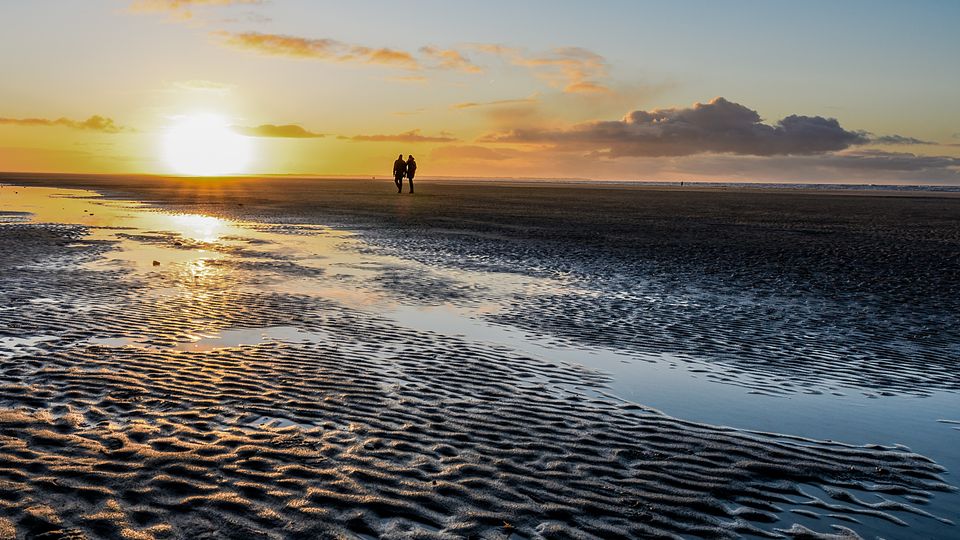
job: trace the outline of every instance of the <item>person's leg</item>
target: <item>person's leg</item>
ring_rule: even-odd
[[[412,194],[414,191],[414,178],[413,176],[409,176],[409,188],[410,188],[409,192]]]

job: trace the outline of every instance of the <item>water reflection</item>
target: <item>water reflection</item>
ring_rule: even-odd
[[[165,214],[157,214],[157,224],[155,228],[163,230],[170,230],[185,238],[205,242],[216,242],[224,233],[228,226],[226,221],[210,216],[183,214],[171,215]],[[162,223],[165,218],[166,223]]]
[[[222,267],[216,268],[208,264],[208,259],[199,259],[191,262],[187,266],[187,272],[193,279],[195,283],[204,286],[208,286],[210,281],[215,280],[218,276],[223,277]],[[205,279],[204,283],[199,283],[201,279]]]

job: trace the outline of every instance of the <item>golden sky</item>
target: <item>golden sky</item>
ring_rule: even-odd
[[[593,178],[627,180],[842,181],[960,184],[960,108],[954,106],[960,75],[953,53],[960,49],[960,3],[872,1],[781,3],[682,1],[410,1],[184,0],[93,0],[82,2],[37,1],[0,3],[5,30],[0,39],[0,171],[121,173],[389,175],[396,154],[415,154],[424,176]]]

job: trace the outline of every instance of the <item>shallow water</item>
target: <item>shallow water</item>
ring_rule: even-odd
[[[394,321],[399,327],[462,338],[470,342],[496,345],[535,359],[583,366],[610,375],[609,389],[600,392],[687,420],[740,429],[862,445],[866,444],[903,445],[938,462],[950,471],[945,479],[954,485],[960,466],[960,431],[952,421],[960,420],[960,394],[940,390],[925,396],[881,395],[831,384],[831,380],[787,394],[759,391],[744,372],[679,354],[653,354],[599,347],[574,346],[541,333],[493,323],[489,318],[521,300],[544,295],[585,294],[568,280],[430,265],[378,252],[354,234],[325,227],[234,222],[208,216],[168,213],[141,203],[106,200],[86,191],[6,186],[0,190],[0,222],[75,224],[90,227],[86,240],[112,245],[98,258],[81,263],[87,269],[124,271],[163,283],[145,293],[203,303],[204,288],[239,286],[323,299]],[[324,343],[327,335],[290,326],[231,328],[214,325],[211,332],[193,334],[168,346],[181,351],[207,351],[268,343]],[[879,518],[865,516],[850,526],[863,535],[922,538],[945,534],[944,524],[919,516],[901,516],[911,527],[901,527]],[[960,495],[939,493],[923,509],[958,522]],[[89,344],[109,347],[157,347],[135,336],[90,337]],[[0,356],[37,345],[51,336],[0,339]],[[825,519],[794,513],[771,526],[785,528],[796,522],[823,532]],[[287,418],[258,416],[248,423],[278,427],[297,424]],[[810,496],[828,497],[811,486]],[[670,300],[697,303],[697,297]],[[200,287],[181,286],[192,282]]]
[[[960,468],[960,433],[953,424],[942,420],[960,418],[960,395],[950,392],[939,392],[926,396],[882,396],[851,391],[833,393],[816,391],[777,395],[761,394],[722,381],[737,378],[721,369],[710,370],[676,355],[642,355],[602,348],[571,348],[528,333],[485,324],[465,310],[446,307],[432,308],[407,308],[395,309],[390,315],[417,328],[462,335],[475,340],[505,345],[535,357],[580,364],[611,375],[611,393],[619,398],[641,404],[679,418],[751,431],[788,434],[800,437],[841,442],[856,445],[871,444],[902,445],[932,458],[949,470],[947,481],[958,485],[956,475]],[[896,534],[898,538],[923,538],[929,535],[921,523],[907,531],[891,528],[885,521],[861,518],[864,523],[856,529],[863,534]],[[937,497],[929,509],[932,513],[960,521],[960,497],[955,493]],[[792,516],[790,520],[815,528],[818,520]]]

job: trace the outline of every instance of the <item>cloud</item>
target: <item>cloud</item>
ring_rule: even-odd
[[[667,158],[657,157],[632,157],[613,160],[582,153],[559,151],[548,147],[518,148],[477,144],[464,145],[452,144],[434,148],[428,157],[440,174],[449,175],[500,177],[539,177],[677,181],[681,180],[771,182],[912,183],[960,184],[960,158],[941,156],[926,156],[903,152],[887,152],[878,150],[856,149],[817,155],[747,156],[727,154],[702,154]]]
[[[453,49],[442,49],[432,46],[425,46],[420,49],[421,53],[437,62],[438,69],[462,71],[470,73],[479,73],[484,72],[482,68],[475,64],[461,53]]]
[[[566,92],[571,93],[609,93],[613,91],[607,87],[594,82],[586,81],[581,81],[579,82],[574,82],[568,85],[565,89]]]
[[[537,103],[538,99],[535,97],[530,97],[528,98],[510,99],[482,102],[467,102],[452,104],[450,108],[459,110],[486,107],[491,107],[509,105],[528,104]]]
[[[480,44],[471,46],[474,50],[503,57],[513,64],[531,69],[539,76],[554,84],[562,87],[566,93],[608,93],[612,92],[608,87],[597,80],[607,77],[608,67],[605,58],[589,50],[578,47],[562,47],[553,49],[545,53],[529,53],[522,49],[495,44]]]
[[[587,122],[565,129],[516,129],[505,133],[490,135],[480,140],[487,142],[552,144],[562,149],[592,151],[610,158],[629,156],[639,157],[680,156],[704,153],[722,153],[765,156],[778,155],[809,155],[841,150],[870,141],[863,133],[845,130],[836,119],[813,116],[790,115],[771,125],[763,123],[757,111],[719,97],[705,104],[696,102],[692,107],[633,111],[620,120]]]
[[[359,135],[351,137],[342,137],[353,141],[364,142],[397,142],[420,143],[438,143],[455,142],[459,140],[448,133],[444,132],[437,136],[425,136],[420,134],[420,130],[414,130],[406,132],[392,135]]]
[[[919,139],[911,137],[907,137],[899,135],[887,135],[885,136],[872,137],[871,141],[872,143],[889,145],[936,145],[939,143]]]
[[[424,59],[419,59],[410,52],[385,47],[377,48],[350,44],[327,38],[314,39],[288,35],[253,32],[236,32],[221,31],[212,33],[226,46],[259,53],[264,55],[338,62],[352,62],[387,65],[415,71],[427,67],[435,69],[473,73],[480,73],[484,70],[456,49],[444,49],[434,46],[425,46],[418,49]],[[424,76],[415,75],[399,78],[404,82],[421,82],[425,80]]]
[[[347,44],[333,39],[313,39],[277,34],[267,34],[256,32],[233,32],[221,31],[213,33],[226,46],[258,53],[263,55],[337,62],[351,62],[386,65],[414,70],[421,68],[418,61],[408,52],[387,48],[372,48],[364,46]]]
[[[130,6],[130,10],[134,12],[145,13],[164,13],[168,14],[173,18],[181,20],[188,20],[193,18],[194,14],[194,8],[198,7],[217,6],[243,5],[262,4],[264,0],[135,0]]]
[[[861,150],[853,152],[839,153],[821,157],[819,164],[825,166],[866,170],[899,171],[940,171],[952,169],[960,169],[960,158],[945,156],[919,155],[914,153],[896,152],[888,152],[876,150]]]
[[[699,175],[707,179],[790,181],[868,182],[955,183],[960,182],[960,158],[945,156],[933,156],[902,152],[891,152],[863,149],[808,156],[784,156],[762,157],[722,155],[703,155],[669,160],[669,172],[675,175]],[[633,167],[641,166],[634,162]]]
[[[251,137],[272,138],[321,138],[326,135],[307,130],[301,126],[296,124],[278,125],[268,124],[265,124],[253,127],[232,126],[233,131],[245,136]]]
[[[78,121],[65,118],[52,119],[38,118],[8,118],[0,117],[0,125],[12,125],[36,127],[50,127],[61,126],[80,130],[97,131],[105,133],[119,133],[123,131],[130,131],[129,129],[116,124],[113,119],[97,115],[94,115],[83,121]]]

